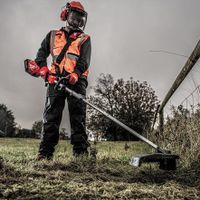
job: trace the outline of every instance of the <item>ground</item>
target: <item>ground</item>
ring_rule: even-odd
[[[71,153],[71,146],[68,141],[61,141],[56,149],[55,156],[53,161],[36,161],[35,159],[37,152],[39,140],[27,139],[18,139],[0,138],[0,199],[30,199],[40,200],[47,199],[96,199],[156,199],[181,199],[185,200],[200,199],[200,168],[193,162],[192,167],[184,168],[179,164],[177,171],[166,171],[160,170],[156,165],[145,165],[139,168],[129,165],[130,157],[136,153],[141,153],[150,151],[148,147],[140,142],[128,142],[126,146],[124,142],[101,142],[96,145],[92,144],[92,148],[97,150],[97,157],[95,161],[93,158],[74,158]]]

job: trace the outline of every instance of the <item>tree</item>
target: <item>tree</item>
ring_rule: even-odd
[[[89,97],[89,101],[93,104],[101,108],[113,116],[139,133],[145,135],[150,129],[154,115],[155,110],[158,104],[158,100],[154,90],[145,82],[133,81],[133,78],[125,82],[123,79],[118,79],[115,83],[113,77],[109,74],[105,75],[101,74],[97,81],[97,84],[94,88],[95,95]],[[92,109],[88,107],[88,128],[95,132],[100,131],[106,133],[107,137],[114,140],[132,140],[136,138],[130,134],[110,120],[108,119],[97,111]]]
[[[42,120],[38,120],[40,121],[35,121],[32,126],[32,131],[36,134],[41,133],[42,132],[42,128],[43,122]]]
[[[0,129],[3,133],[4,131],[5,136],[10,137],[14,136],[15,128],[16,124],[15,122],[15,118],[12,111],[10,110],[8,110],[7,106],[4,104],[0,104]]]

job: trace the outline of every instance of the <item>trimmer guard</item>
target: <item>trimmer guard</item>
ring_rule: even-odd
[[[176,160],[180,158],[179,157],[178,155],[167,154],[159,153],[154,153],[154,154],[136,155],[131,158],[130,164],[136,167],[138,167],[142,165],[142,163],[158,163],[160,164],[159,168],[165,170],[176,170]]]

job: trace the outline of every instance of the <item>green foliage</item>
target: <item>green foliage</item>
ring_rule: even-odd
[[[150,86],[147,82],[143,82],[135,81],[131,77],[127,82],[122,79],[118,79],[115,83],[113,77],[109,74],[105,75],[101,74],[97,81],[97,84],[94,88],[95,95],[89,97],[89,101],[93,104],[109,113],[111,115],[130,127],[139,133],[145,135],[148,130],[150,129],[155,110],[158,104],[158,100],[154,90]],[[93,109],[88,107],[88,128],[96,132],[103,132],[114,140],[129,140],[136,139],[132,135],[122,129],[97,111]]]
[[[21,130],[20,128],[17,132],[16,130],[17,134],[16,133],[15,137],[24,138],[40,138],[40,134],[39,134],[36,132],[32,130],[23,128]]]
[[[181,160],[182,164],[186,166],[190,166],[193,162],[198,161],[199,163],[200,157],[200,122],[200,106],[198,106],[195,110],[192,106],[190,110],[185,108],[181,105],[177,107],[172,106],[171,109],[171,115],[167,117],[166,121],[164,125],[164,130],[163,135],[157,134],[153,137],[151,138],[155,141],[159,141],[161,146],[163,146],[177,154],[181,156]]]
[[[12,111],[10,110],[8,110],[7,106],[4,104],[0,104],[0,129],[3,133],[4,131],[5,136],[11,137],[9,136],[14,136],[15,127],[15,125],[16,127],[15,118]]]
[[[32,129],[33,132],[37,133],[41,133],[42,131],[42,129],[43,121],[41,120],[37,121],[36,120],[33,124]]]

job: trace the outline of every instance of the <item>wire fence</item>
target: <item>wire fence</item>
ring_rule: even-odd
[[[156,121],[157,127],[154,132],[152,139],[161,146],[162,146],[175,152],[178,154],[183,156],[182,162],[186,165],[192,164],[192,161],[200,159],[200,145],[199,147],[200,139],[200,78],[199,74],[200,72],[200,68],[198,60],[200,56],[200,40],[195,48],[175,80],[165,97],[160,106],[158,110],[158,116]],[[170,53],[169,51],[164,53]]]

